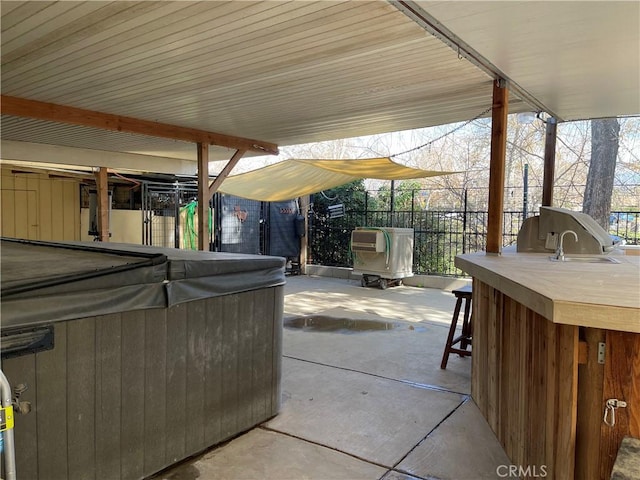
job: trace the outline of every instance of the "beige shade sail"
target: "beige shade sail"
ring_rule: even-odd
[[[353,181],[366,178],[388,180],[402,180],[451,174],[457,172],[430,171],[408,167],[395,163],[388,157],[379,158],[335,160],[291,159],[252,171],[228,177],[218,189],[223,193],[245,198],[262,201],[283,201],[333,188]]]

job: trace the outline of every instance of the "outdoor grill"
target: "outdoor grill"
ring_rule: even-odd
[[[555,251],[558,246],[558,239],[561,233],[568,230],[575,231],[578,241],[565,241],[563,246],[566,253],[573,254],[602,254],[609,253],[620,241],[607,233],[593,218],[586,214],[561,208],[542,206],[540,210],[540,215],[526,219],[518,234],[517,241],[517,252],[548,252]]]

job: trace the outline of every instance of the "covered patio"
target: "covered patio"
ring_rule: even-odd
[[[501,255],[507,114],[533,111],[547,123],[543,205],[553,205],[555,131],[558,122],[636,114],[640,111],[640,5],[636,2],[440,2],[403,0],[354,2],[92,2],[2,2],[2,161],[13,168],[57,165],[90,167],[98,190],[98,240],[109,241],[109,174],[157,172],[198,177],[198,248],[209,250],[208,203],[239,161],[252,155],[277,154],[281,146],[446,124],[492,116],[487,254]],[[508,457],[471,398],[469,358],[451,358],[446,372],[438,367],[454,303],[449,292],[404,287],[382,291],[362,288],[357,281],[296,277],[286,285],[285,319],[318,314],[334,319],[375,320],[389,330],[314,331],[292,325],[284,330],[282,413],[203,456],[160,474],[160,478],[302,478],[471,479],[507,476]],[[546,456],[558,478],[580,478],[582,465],[575,461],[575,411],[562,439],[549,422]],[[593,430],[599,430],[600,404],[592,404]],[[596,442],[576,458],[592,458],[600,448]],[[41,235],[38,224],[36,240],[79,240]],[[549,357],[549,372],[556,374],[555,357]],[[172,426],[170,417],[149,420]],[[520,476],[537,477],[543,472],[529,470]],[[570,328],[578,351],[578,327]],[[126,406],[118,420],[126,425]],[[577,376],[578,356],[570,365]],[[48,463],[41,463],[39,473],[47,473]],[[163,466],[181,459],[163,458]],[[63,460],[75,458],[71,447]],[[513,390],[523,400],[527,391]],[[509,437],[508,429],[494,431]]]
[[[277,417],[220,446],[153,477],[168,480],[209,479],[379,479],[392,480],[429,479],[474,480],[498,478],[509,471],[510,461],[470,396],[470,359],[452,355],[446,370],[440,370],[440,362],[455,302],[452,294],[445,290],[404,286],[383,290],[361,287],[358,279],[311,276],[289,277],[285,290],[283,357],[283,400],[281,412]]]
[[[545,154],[545,205],[551,205],[554,174],[554,148],[557,122],[638,114],[639,96],[638,4],[631,2],[440,2],[403,0],[355,2],[32,2],[4,1],[2,12],[2,160],[14,165],[59,164],[94,167],[99,201],[98,238],[108,242],[108,169],[123,172],[157,172],[198,175],[199,249],[205,249],[209,232],[205,205],[244,156],[277,154],[282,146],[432,126],[492,116],[490,221],[487,252],[499,253],[507,113],[536,112],[547,118],[547,150]],[[226,165],[212,168],[211,162],[226,160]]]

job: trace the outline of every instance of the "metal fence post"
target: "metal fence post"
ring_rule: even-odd
[[[365,206],[364,219],[363,226],[366,226],[368,223],[368,202],[369,196],[368,191],[365,191]]]
[[[415,189],[412,189],[411,206],[411,228],[415,228],[414,221],[415,201]]]
[[[466,249],[467,225],[468,200],[468,192],[466,188],[464,191],[463,220],[463,231],[462,254],[466,253]]]
[[[176,185],[174,196],[174,247],[176,248],[180,248],[180,186]]]
[[[525,163],[524,167],[523,188],[523,223],[527,219],[528,213],[528,177],[529,165]]]
[[[146,182],[142,182],[141,189],[141,198],[142,220],[142,241],[143,245],[148,245],[147,238],[147,186]]]
[[[391,180],[390,204],[390,214],[391,220],[390,218],[391,227],[395,227],[394,217],[395,205],[394,207],[395,199],[395,180]]]

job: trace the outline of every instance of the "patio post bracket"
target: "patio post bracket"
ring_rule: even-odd
[[[232,170],[243,156],[246,152],[246,150],[238,149],[228,162],[223,169],[216,177],[212,183],[208,186],[208,190],[209,200],[216,193],[220,186],[223,182],[229,175]]]

